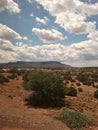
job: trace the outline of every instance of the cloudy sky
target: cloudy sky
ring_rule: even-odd
[[[60,62],[74,66],[98,66],[98,0],[0,0],[0,62],[2,63],[6,62],[23,61],[60,61]]]

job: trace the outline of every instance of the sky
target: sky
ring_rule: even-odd
[[[76,67],[85,67],[98,66],[98,0],[0,0],[0,63],[12,62],[21,61],[56,61]]]

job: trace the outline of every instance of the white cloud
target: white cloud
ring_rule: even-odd
[[[0,39],[0,49],[6,51],[14,51],[14,47],[12,43],[10,41],[6,40]]]
[[[72,55],[69,55],[69,57],[67,57],[67,61],[71,64],[71,63],[75,66],[98,66],[98,57],[97,59],[98,55],[97,51],[98,49],[98,42],[95,41],[95,42],[91,40],[87,40],[89,41],[85,41],[77,44],[72,44],[74,45],[69,46],[68,51],[70,51]]]
[[[16,32],[12,29],[5,25],[1,24],[0,25],[0,37],[1,39],[10,41],[14,39],[27,40],[28,40],[28,37],[24,36],[25,37],[20,36],[20,34]]]
[[[12,61],[13,62],[17,60],[17,54],[11,51],[12,52],[1,50],[0,48],[0,59],[1,63],[4,63]],[[6,55],[6,53],[7,53],[7,54]],[[3,55],[2,56],[2,54],[3,54]]]
[[[51,0],[53,1],[47,0],[36,0],[37,2],[43,6],[45,10],[49,11],[49,13],[53,16],[55,16],[56,20],[55,18],[55,23],[59,24],[61,27],[65,29],[65,31],[67,31],[71,33],[81,34],[88,33],[89,33],[90,30],[96,28],[96,23],[94,22],[87,22],[88,15],[89,16],[98,14],[98,3],[94,4],[91,4],[85,3],[79,0],[60,0],[62,1],[56,0]]]
[[[55,60],[60,61],[66,64],[69,64],[73,66],[98,66],[98,30],[96,30],[96,22],[88,22],[87,19],[89,16],[98,14],[98,3],[94,4],[89,4],[81,2],[83,1],[77,0],[36,0],[37,2],[43,6],[45,10],[49,11],[49,13],[53,16],[55,16],[55,23],[59,24],[59,25],[67,31],[71,33],[80,34],[88,33],[88,40],[79,43],[75,43],[71,45],[67,46],[60,44],[61,43],[55,44],[51,44],[60,40],[64,40],[64,37],[67,38],[66,36],[63,36],[63,34],[55,29],[47,30],[45,29],[33,28],[32,31],[36,35],[45,43],[51,43],[49,44],[45,44],[41,46],[31,46],[27,45],[22,42],[16,43],[16,45],[11,44],[11,40],[15,39],[28,40],[28,37],[21,37],[20,34],[19,34],[9,27],[5,25],[1,24],[0,25],[0,61],[2,62],[17,61],[38,61]],[[2,11],[6,9],[11,13],[19,13],[20,11],[18,4],[15,3],[14,0],[0,0],[0,11]],[[37,17],[36,20],[37,18],[38,23],[46,24],[49,20],[46,16],[42,19],[41,19]],[[29,3],[33,3],[35,1],[33,0],[28,0]]]
[[[98,14],[98,3],[93,4],[89,4],[85,3],[85,4],[81,2],[80,2],[79,6],[76,6],[79,8],[81,12],[89,16],[91,15],[95,15]]]
[[[21,39],[21,36],[16,32],[7,26],[6,25],[0,24],[0,38],[3,39],[8,40],[17,39]]]
[[[69,46],[65,46],[59,43],[60,44],[53,44],[38,46],[32,47],[24,45],[23,44],[20,48],[20,51],[21,55],[25,57],[25,54],[27,58],[28,56],[28,60],[38,61],[55,60],[62,62],[66,64],[69,64],[73,66],[98,66],[98,43],[96,42],[92,42],[92,40],[87,40],[89,41],[85,41],[77,44],[73,44]],[[19,51],[19,48],[18,49]]]
[[[31,4],[33,4],[34,0],[29,0],[27,1]]]
[[[64,39],[65,39],[69,38],[65,35]]]
[[[18,58],[18,54],[16,53],[16,49],[14,45],[9,41],[8,40],[0,39],[0,62],[5,63],[3,62],[16,61]],[[16,57],[17,57],[17,58],[16,59]]]
[[[37,5],[37,9],[40,9],[40,7],[41,6]]]
[[[93,40],[94,41],[98,42],[98,30],[94,30],[89,33],[88,38]]]
[[[38,18],[40,17],[36,17],[36,21],[39,23],[44,24],[46,24],[46,21],[43,19]]]
[[[89,33],[90,30],[95,29],[96,25],[95,26],[96,22],[85,22],[86,18],[85,16],[73,13],[74,12],[66,11],[66,12],[61,14],[57,16],[55,23],[61,24],[59,25],[67,31],[71,33],[80,34]]]
[[[33,12],[29,15],[32,17],[34,16]]]
[[[42,19],[41,19],[38,17],[36,17],[36,22],[37,20],[38,24],[47,24],[47,23],[49,20],[46,16]]]
[[[66,46],[59,43],[57,44],[51,44],[45,45],[47,44],[40,46],[29,46],[25,44],[21,43],[17,43],[17,45],[16,46],[11,44],[11,42],[5,41],[1,41],[0,46],[0,60],[1,62],[16,61],[49,61],[50,60],[55,61],[53,60],[58,61],[63,62],[63,63],[72,65],[73,66],[98,66],[98,42],[93,42],[92,40],[88,40],[77,44],[73,44],[69,46]],[[7,56],[6,54],[7,52]]]
[[[47,23],[49,20],[46,16],[45,16],[44,18]]]
[[[51,43],[55,42],[59,40],[64,40],[63,35],[62,33],[54,29],[50,30],[41,29],[37,28],[33,28],[32,31],[33,32],[45,43]]]
[[[12,0],[0,0],[0,12],[6,9],[12,14],[15,13],[20,13],[20,10],[18,4]]]
[[[23,40],[28,40],[28,37],[24,36],[26,37],[22,37]]]

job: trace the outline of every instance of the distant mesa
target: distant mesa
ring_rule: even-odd
[[[2,63],[0,63],[0,67],[12,67],[25,68],[69,68],[72,66],[69,65],[63,64],[59,62],[55,61],[51,61],[39,62],[28,62],[22,61],[18,61],[16,62]]]

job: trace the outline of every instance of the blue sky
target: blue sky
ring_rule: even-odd
[[[62,1],[56,0],[2,0],[0,2],[0,61],[1,63],[5,62],[24,61],[59,61],[63,63],[72,65],[73,66],[98,66],[98,0],[60,0]]]

